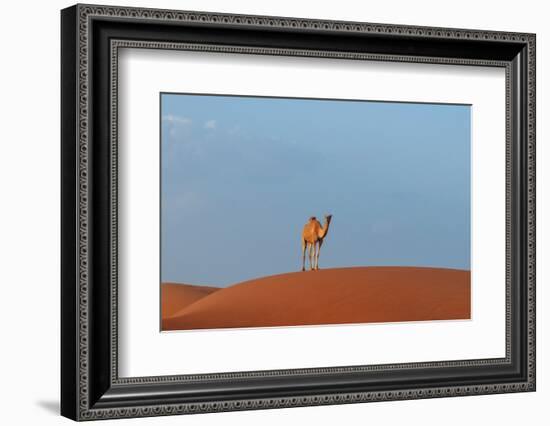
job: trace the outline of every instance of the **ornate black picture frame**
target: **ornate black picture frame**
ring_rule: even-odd
[[[535,34],[517,33],[254,16],[87,5],[77,5],[61,11],[62,43],[62,147],[62,181],[61,386],[61,414],[75,420],[84,420],[302,406],[529,391],[535,391]],[[506,199],[506,356],[502,358],[421,363],[347,366],[328,366],[324,368],[152,377],[120,378],[118,374],[117,279],[117,54],[120,47],[172,49],[368,60],[504,67],[506,71]]]

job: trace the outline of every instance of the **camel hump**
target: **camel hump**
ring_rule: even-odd
[[[316,219],[316,217],[315,216],[311,216],[309,219],[309,221],[315,221]]]

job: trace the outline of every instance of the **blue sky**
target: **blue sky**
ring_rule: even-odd
[[[470,105],[454,105],[248,97],[161,94],[161,280],[222,287],[251,278],[299,270],[301,266],[300,233],[309,216],[321,218],[328,212],[334,215],[320,257],[320,268],[379,265],[404,265],[470,269]]]

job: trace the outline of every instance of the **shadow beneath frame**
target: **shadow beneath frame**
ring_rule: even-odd
[[[45,401],[37,401],[35,404],[51,414],[58,415],[60,414],[60,406],[59,401],[55,400],[49,400]]]

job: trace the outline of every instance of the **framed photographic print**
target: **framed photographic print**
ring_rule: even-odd
[[[77,5],[61,11],[62,45],[62,414],[75,420],[133,417],[527,391],[535,391],[535,35],[531,34],[86,5]]]

